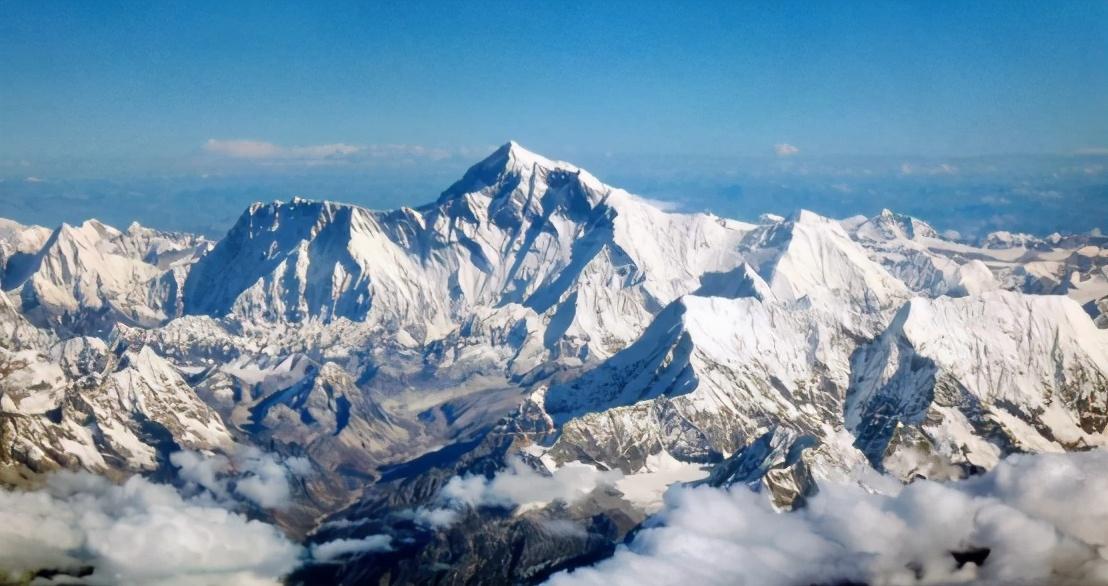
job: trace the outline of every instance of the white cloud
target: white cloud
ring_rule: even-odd
[[[189,451],[176,452],[170,455],[170,461],[178,470],[178,476],[196,488],[206,490],[218,499],[229,500],[238,497],[244,498],[263,508],[282,508],[288,504],[291,492],[288,480],[288,475],[302,476],[310,472],[310,464],[306,464],[303,458],[290,458],[281,463],[274,455],[253,447],[241,446],[228,457],[220,455],[210,455]]]
[[[713,584],[786,585],[851,581],[875,584],[1108,584],[1108,452],[1011,457],[986,475],[955,483],[915,482],[892,495],[872,494],[855,485],[824,484],[806,508],[792,513],[776,513],[764,497],[741,486],[726,490],[705,487],[675,489],[666,494],[666,509],[609,559],[596,566],[554,576],[551,585]],[[988,547],[989,553],[980,567],[970,562],[959,568],[951,552]]]
[[[314,474],[314,469],[309,458],[305,457],[291,457],[286,459],[283,463],[288,470],[294,475],[302,478],[310,476]]]
[[[547,475],[533,469],[521,460],[512,459],[507,469],[499,472],[491,479],[481,475],[456,476],[451,478],[436,497],[436,506],[404,511],[399,514],[409,518],[415,523],[425,527],[438,529],[448,527],[457,521],[461,512],[469,508],[492,507],[529,509],[538,508],[557,501],[571,504],[586,496],[598,487],[613,484],[623,476],[619,471],[601,471],[594,467],[583,463],[571,462]]]
[[[416,509],[401,511],[398,513],[398,517],[410,519],[414,523],[422,527],[433,529],[441,529],[449,527],[459,520],[460,515],[459,511],[454,508],[438,507],[421,507]]]
[[[540,474],[520,460],[514,458],[507,469],[495,475],[491,480],[483,476],[473,475],[452,478],[443,488],[439,496],[440,501],[472,507],[487,506],[511,507],[515,506],[528,507],[542,506],[555,501],[571,503],[587,495],[599,486],[613,483],[621,477],[621,473],[601,471],[592,466],[576,462],[568,463],[548,475]]]
[[[280,508],[287,505],[290,497],[290,489],[288,481],[286,468],[277,462],[274,456],[264,453],[254,449],[254,453],[240,458],[239,477],[234,483],[233,489],[235,493],[252,501],[263,508]]]
[[[900,173],[903,175],[928,175],[932,176],[945,175],[953,175],[957,174],[959,170],[957,166],[947,163],[942,163],[935,165],[927,165],[905,162],[900,165]]]
[[[30,183],[40,183],[44,182],[44,180],[36,176],[29,176],[24,179],[25,182]]]
[[[231,470],[230,460],[223,455],[206,455],[191,451],[180,451],[170,454],[169,459],[171,464],[178,469],[178,476],[186,482],[209,491],[219,498],[226,498],[227,494],[226,482],[224,478]]]
[[[135,476],[120,486],[88,473],[65,473],[53,475],[43,490],[30,492],[0,491],[0,568],[18,574],[45,568],[72,571],[91,565],[93,574],[80,580],[88,584],[186,586],[216,584],[276,584],[299,563],[302,549],[285,538],[275,527],[226,510],[209,498],[184,498],[170,486],[153,483]]]
[[[381,160],[441,160],[455,156],[451,150],[418,145],[386,144],[355,145],[340,143],[300,146],[283,146],[271,142],[251,139],[213,139],[208,140],[203,146],[203,150],[212,155],[232,159],[262,162],[289,162],[312,163],[358,160],[366,161]]]
[[[373,535],[358,539],[339,539],[311,546],[312,557],[316,560],[327,561],[354,553],[392,551],[391,537],[387,535]]]
[[[316,160],[333,159],[347,157],[363,151],[363,147],[340,143],[303,146],[283,147],[270,142],[246,139],[209,139],[203,147],[205,151],[217,155],[240,159],[265,160]]]
[[[799,153],[799,148],[789,143],[780,143],[774,145],[774,150],[777,156],[782,157],[787,157],[795,155]]]

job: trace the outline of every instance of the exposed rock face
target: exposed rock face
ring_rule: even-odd
[[[818,491],[817,483],[813,476],[812,467],[807,461],[812,457],[805,452],[819,446],[819,440],[813,436],[805,435],[783,428],[778,428],[762,436],[736,454],[721,462],[714,468],[706,482],[711,486],[730,486],[736,484],[744,484],[756,491],[766,491],[774,506],[780,509],[791,509],[803,506],[804,502]]]

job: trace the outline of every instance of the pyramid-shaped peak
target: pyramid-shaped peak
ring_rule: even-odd
[[[591,174],[570,163],[550,159],[527,149],[514,140],[510,140],[481,161],[469,168],[462,178],[446,190],[440,197],[440,201],[463,194],[479,192],[489,187],[529,180],[533,174],[546,174],[556,171],[565,172],[578,175],[587,182],[596,186],[601,185]]]
[[[551,159],[527,149],[515,140],[510,140],[476,166],[488,169],[495,169],[499,171],[529,171],[537,166],[548,170],[559,169],[574,171],[579,170],[576,166],[566,162]]]
[[[925,237],[938,238],[938,233],[929,224],[911,216],[895,212],[886,207],[877,215],[858,226],[856,233],[859,237],[870,240],[907,239],[911,240],[919,237]]]
[[[831,219],[806,209],[800,209],[789,219],[796,224],[825,224],[835,222]]]

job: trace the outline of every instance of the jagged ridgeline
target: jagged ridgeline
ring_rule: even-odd
[[[138,473],[180,483],[168,454],[183,450],[226,456],[245,445],[308,462],[311,471],[294,482],[292,507],[254,513],[313,543],[389,534],[395,547],[307,566],[292,582],[536,582],[558,570],[602,558],[658,506],[665,487],[675,482],[740,483],[767,491],[778,508],[798,507],[825,480],[960,478],[994,467],[1008,453],[1086,450],[1108,441],[1108,239],[1096,236],[992,234],[978,242],[953,241],[920,220],[889,212],[837,221],[803,210],[788,218],[766,215],[750,223],[699,213],[669,213],[568,163],[551,161],[510,142],[473,167],[431,204],[390,211],[305,199],[251,205],[219,241],[131,226],[124,232],[92,220],[51,230],[2,221],[0,232],[0,482],[33,487],[54,469],[83,469],[118,479]],[[444,507],[442,494],[458,478],[492,478],[500,473],[559,488],[575,478],[573,499],[553,488],[527,500],[494,482],[496,498],[465,509]]]

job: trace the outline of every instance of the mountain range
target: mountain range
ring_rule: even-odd
[[[172,455],[182,452],[232,458],[247,446],[305,464],[285,508],[255,507],[249,513],[314,546],[387,534],[395,546],[309,562],[289,578],[290,583],[538,582],[558,571],[603,559],[661,505],[665,488],[678,483],[745,484],[767,493],[777,509],[801,508],[822,482],[967,478],[992,469],[1008,454],[1084,451],[1108,444],[1108,237],[993,233],[973,243],[946,238],[924,221],[885,210],[872,217],[828,218],[806,211],[743,222],[703,213],[676,213],[510,142],[473,167],[429,205],[386,211],[308,199],[253,204],[219,241],[132,225],[123,231],[92,220],[51,230],[0,219],[0,484],[31,490],[56,470],[84,470],[118,480],[138,474],[181,486],[187,481]],[[475,478],[487,497],[462,506],[447,497]],[[524,499],[497,481],[531,476],[535,493]],[[570,477],[575,492],[542,491],[544,485],[565,487]]]

